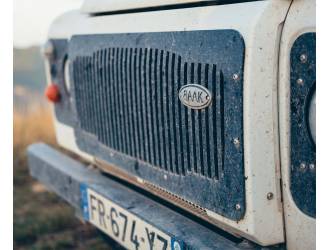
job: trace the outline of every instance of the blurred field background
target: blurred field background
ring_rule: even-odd
[[[42,141],[57,147],[55,139],[50,108],[43,96],[43,91],[46,84],[43,63],[38,47],[31,47],[24,49],[14,49],[14,132],[14,171],[14,212],[13,216],[14,226],[14,249],[45,249],[109,249],[110,247],[108,240],[88,224],[84,224],[74,216],[74,212],[70,207],[54,194],[47,191],[44,186],[32,179],[29,175],[26,156],[26,149],[29,144],[39,141]]]

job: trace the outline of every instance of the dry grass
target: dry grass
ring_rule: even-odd
[[[24,113],[14,112],[14,218],[14,249],[109,249],[109,245],[103,237],[93,228],[86,224],[82,224],[79,220],[75,218],[73,209],[54,194],[47,191],[42,185],[31,178],[28,171],[26,156],[26,147],[32,143],[40,141],[56,146],[53,124],[50,110],[47,108],[41,108],[37,111]]]
[[[19,112],[14,112],[14,149],[20,150],[23,146],[24,148],[30,144],[39,141],[43,141],[50,144],[55,144],[55,137],[53,123],[50,108],[40,108],[39,112],[29,112],[24,114]]]

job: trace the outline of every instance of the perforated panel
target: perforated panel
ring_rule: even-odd
[[[292,47],[291,54],[291,73],[290,77],[291,85],[291,96],[290,100],[291,114],[291,174],[290,176],[291,182],[290,186],[293,198],[299,208],[305,213],[311,216],[315,217],[316,211],[316,147],[309,130],[308,119],[309,104],[316,87],[316,33],[306,33],[298,37]]]

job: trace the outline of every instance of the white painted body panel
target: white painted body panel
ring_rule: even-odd
[[[171,5],[178,5],[190,3],[203,2],[210,2],[210,0],[153,0],[99,0],[85,0],[81,8],[81,12],[93,14],[97,13],[110,12],[122,10],[135,9],[164,6]]]
[[[244,74],[244,158],[246,182],[246,213],[243,219],[239,221],[232,221],[208,210],[208,215],[216,220],[218,226],[230,232],[238,234],[262,245],[269,245],[284,242],[284,231],[280,184],[280,160],[278,134],[278,105],[277,101],[278,65],[279,48],[282,26],[291,2],[287,0],[270,0],[237,4],[190,8],[184,9],[110,15],[91,17],[78,11],[65,14],[56,20],[50,29],[49,38],[69,38],[77,34],[89,34],[151,32],[228,29],[238,30],[244,38],[246,48]],[[69,133],[65,126],[56,124],[56,130],[59,143],[64,147],[78,151],[75,142],[73,131]],[[274,198],[270,200],[266,199],[269,192],[274,193]]]
[[[304,214],[296,205],[291,195],[290,188],[290,101],[290,51],[295,40],[302,34],[308,32],[315,32],[316,28],[316,19],[315,0],[306,0],[304,1],[294,1],[288,14],[283,30],[281,42],[281,46],[279,66],[280,67],[279,76],[279,110],[280,132],[281,165],[283,198],[284,204],[287,249],[290,250],[312,250],[316,248],[316,230],[315,219]]]

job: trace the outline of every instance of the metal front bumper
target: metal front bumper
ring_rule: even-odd
[[[31,175],[68,202],[72,206],[76,209],[78,215],[82,215],[80,188],[81,184],[85,184],[102,193],[107,198],[131,212],[135,213],[141,218],[152,222],[155,227],[178,237],[184,242],[186,247],[190,249],[242,249],[242,244],[235,243],[226,238],[219,232],[214,231],[207,227],[198,223],[142,194],[129,188],[122,184],[101,174],[98,170],[92,169],[78,161],[73,159],[43,143],[40,143],[29,146],[28,151],[28,160]],[[254,247],[247,249],[259,249]]]

